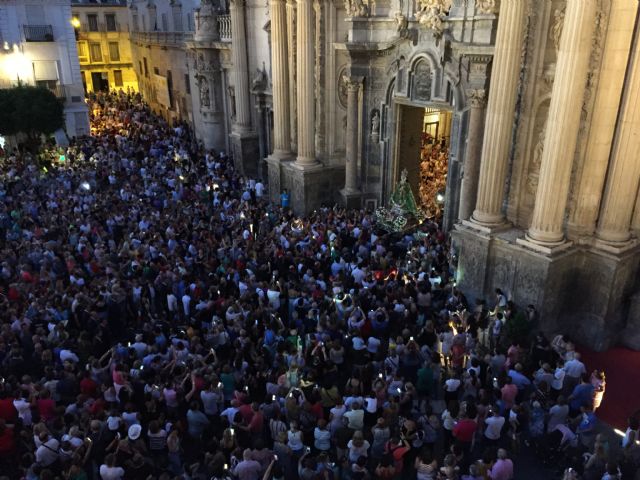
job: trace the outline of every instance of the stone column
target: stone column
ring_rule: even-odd
[[[245,28],[245,5],[244,0],[230,0],[230,14],[232,33],[232,59],[234,71],[236,114],[235,125],[239,131],[250,131],[251,123],[249,91],[249,82],[247,60],[246,29]]]
[[[592,40],[595,26],[597,0],[568,0],[558,53],[551,100],[538,184],[532,220],[527,236],[528,240],[538,244],[552,246],[563,242],[564,237],[563,228],[573,160],[581,118],[582,105],[586,86]]]
[[[468,132],[468,138],[464,163],[464,173],[462,178],[459,209],[459,220],[466,220],[470,218],[476,203],[480,166],[482,146],[482,138],[484,127],[484,118],[486,101],[484,90],[481,89],[477,90],[470,90],[466,93],[470,103],[470,108]]]
[[[345,152],[346,156],[345,171],[345,194],[356,192],[358,190],[357,179],[357,166],[359,139],[358,137],[359,125],[359,95],[362,82],[362,77],[350,77],[347,82],[347,108],[346,145]]]
[[[629,2],[625,0],[613,0],[609,17],[609,26],[604,42],[602,63],[598,85],[595,97],[595,104],[588,136],[584,165],[579,180],[575,208],[568,222],[568,230],[578,235],[592,235],[595,230],[612,142],[614,136],[627,65],[623,60],[629,57],[638,6],[637,2]]]
[[[497,29],[484,135],[482,149],[478,192],[473,219],[476,223],[486,226],[499,225],[504,223],[502,208],[507,167],[512,135],[522,49],[525,30],[525,19],[528,1],[524,0],[510,0],[502,3]]]
[[[290,142],[290,149],[293,153],[297,151],[297,110],[296,63],[297,50],[296,43],[296,0],[286,0],[286,19],[287,23],[288,55],[289,100]]]
[[[286,8],[284,0],[270,0],[271,22],[272,68],[272,76],[274,128],[274,156],[284,158],[289,156],[291,144],[289,110],[289,95],[288,48]]]
[[[625,96],[621,109],[621,114],[611,155],[606,184],[596,235],[598,239],[611,244],[620,244],[628,241],[631,236],[630,227],[640,182],[640,163],[637,156],[640,148],[640,45],[636,40],[632,57],[632,62],[625,88]]]
[[[315,62],[314,49],[315,45],[313,0],[297,0],[297,14],[296,18],[297,28],[296,36],[297,46],[297,96],[298,134],[296,165],[302,167],[316,164],[315,149],[315,86],[314,78]]]
[[[633,232],[636,237],[640,237],[640,190],[639,190],[635,203],[634,213],[631,226]]]

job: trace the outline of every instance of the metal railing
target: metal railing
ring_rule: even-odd
[[[184,42],[192,40],[193,34],[190,32],[171,32],[155,31],[153,32],[132,32],[131,35],[132,40],[144,44],[148,44],[166,46],[181,46]]]
[[[51,25],[23,25],[24,34],[26,42],[54,42],[53,30]]]
[[[232,41],[232,35],[231,22],[230,15],[218,15],[217,18],[218,26],[218,30],[220,37],[220,41]]]

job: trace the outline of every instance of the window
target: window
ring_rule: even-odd
[[[171,70],[167,70],[167,86],[169,98],[169,108],[172,109],[174,108],[173,87],[172,71]]]
[[[143,57],[144,69],[144,73],[145,77],[149,77],[148,67],[147,58],[145,57]]]
[[[192,13],[187,13],[187,25],[188,31],[194,31],[194,27],[193,18],[191,14]]]
[[[174,31],[176,31],[181,32],[183,29],[181,8],[175,6],[174,5],[172,15],[173,13],[173,23]]]
[[[117,31],[116,19],[115,14],[105,14],[106,30],[109,32],[113,32]]]
[[[142,62],[140,61],[138,61],[138,68],[139,66],[138,71],[141,76],[143,73],[143,69]]]
[[[78,55],[80,63],[88,62],[88,51],[86,42],[79,42],[77,43]]]
[[[94,63],[98,63],[102,62],[102,54],[101,47],[100,43],[92,43],[89,45],[91,62]]]
[[[158,67],[154,67],[154,73],[155,75],[159,75],[160,74],[159,69]]]
[[[98,22],[97,15],[95,14],[88,14],[87,17],[88,23],[88,27],[89,31],[93,32],[97,32],[98,30]]]
[[[138,19],[138,15],[136,14],[134,14],[133,17],[133,30],[137,32],[139,29]]]
[[[162,31],[166,32],[169,30],[168,25],[168,18],[166,13],[162,13],[161,15]]]
[[[123,83],[122,70],[114,70],[114,82],[115,86],[120,87],[124,86],[123,85]]]
[[[110,60],[113,62],[119,62],[120,60],[119,46],[118,42],[109,42],[109,52]]]
[[[185,86],[185,90],[187,94],[191,94],[190,85],[189,75],[185,73],[184,78]]]

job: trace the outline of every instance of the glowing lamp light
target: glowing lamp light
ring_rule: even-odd
[[[439,203],[443,203],[445,199],[444,194],[442,192],[438,192],[436,195],[436,201]]]
[[[84,191],[89,191],[91,188],[90,184],[87,182],[82,182],[80,185],[82,189],[86,190]]]
[[[3,44],[3,49],[5,52],[9,52],[11,49],[10,45],[8,41],[4,41]]]
[[[71,21],[70,22],[73,27],[73,28],[77,29],[80,28],[81,24],[79,18],[77,17],[72,17]]]

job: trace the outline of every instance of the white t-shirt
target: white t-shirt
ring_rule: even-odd
[[[491,416],[485,419],[487,426],[485,430],[485,435],[488,439],[493,440],[498,440],[500,437],[502,428],[505,422],[505,418],[500,416]]]
[[[22,420],[24,425],[31,425],[32,423],[31,404],[23,399],[22,398],[13,400],[13,404],[16,409],[18,413],[19,418]]]
[[[566,373],[564,369],[559,367],[560,368],[556,368],[554,375],[554,378],[551,385],[554,390],[560,390],[563,388],[563,384],[564,378]]]
[[[124,476],[125,472],[123,468],[119,467],[109,467],[105,464],[101,465],[99,470],[100,474],[102,480],[120,480]]]

